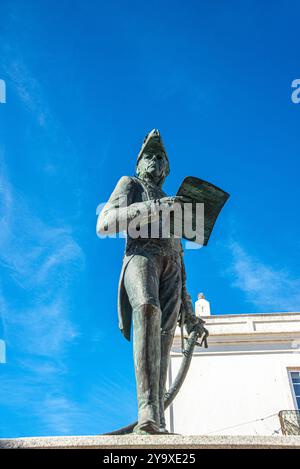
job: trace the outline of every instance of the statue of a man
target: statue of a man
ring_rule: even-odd
[[[120,329],[125,337],[130,340],[131,321],[133,321],[133,345],[138,404],[138,423],[134,429],[136,433],[144,434],[167,433],[164,414],[164,397],[171,346],[177,323],[182,307],[192,310],[191,300],[185,288],[185,274],[182,256],[183,252],[180,239],[173,237],[132,237],[127,229],[127,238],[123,266],[120,279],[118,308]],[[153,214],[176,203],[183,203],[184,199],[180,197],[169,197],[162,191],[162,186],[169,172],[169,161],[160,134],[156,129],[147,134],[137,159],[136,177],[125,176],[121,178],[98,218],[97,231],[98,235],[105,235],[120,231],[122,227],[126,226],[138,219],[140,224],[150,226]]]

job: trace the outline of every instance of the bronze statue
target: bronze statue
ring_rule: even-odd
[[[127,234],[126,247],[119,285],[118,311],[119,315],[119,326],[126,339],[130,340],[131,322],[133,322],[133,345],[138,404],[138,421],[134,429],[134,433],[145,434],[167,433],[164,413],[167,372],[174,333],[179,320],[186,325],[189,333],[198,321],[194,315],[191,299],[186,288],[186,281],[181,240],[172,234],[168,237],[161,237],[161,231],[153,237],[153,224],[160,224],[159,213],[165,209],[171,211],[177,203],[181,206],[189,200],[183,196],[168,197],[162,190],[163,183],[170,171],[168,157],[159,132],[154,129],[146,137],[137,159],[136,177],[125,176],[121,178],[98,218],[97,233],[101,236],[125,230]],[[145,236],[137,236],[138,232],[143,232]],[[134,230],[129,230],[130,224],[134,226]]]

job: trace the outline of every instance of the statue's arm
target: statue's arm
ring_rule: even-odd
[[[126,230],[129,223],[138,216],[141,223],[149,221],[151,213],[155,213],[159,208],[159,201],[154,200],[139,202],[134,202],[135,181],[131,177],[127,176],[123,176],[119,181],[108,201],[102,210],[98,217],[96,230],[97,230],[98,235],[107,235]]]
[[[181,253],[182,273],[182,299],[183,305],[187,314],[191,314],[194,315],[194,309],[192,300],[190,295],[187,289],[186,282],[186,271],[183,256],[183,249]]]
[[[200,324],[206,323],[200,318],[195,316],[194,308],[193,304],[192,299],[187,289],[186,282],[186,272],[183,257],[183,249],[181,252],[182,276],[182,298],[180,315],[179,320],[179,325],[183,324],[186,328],[188,335],[196,327],[200,327]],[[203,331],[208,334],[208,332],[203,327]]]

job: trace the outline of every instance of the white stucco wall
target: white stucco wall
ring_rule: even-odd
[[[300,369],[300,313],[281,314],[218,316],[207,318],[207,326],[210,332],[209,345],[208,350],[197,348],[187,377],[170,410],[166,412],[169,426],[172,432],[189,435],[195,434],[270,435],[280,432],[280,423],[277,415],[280,410],[296,409],[288,373],[288,369]],[[175,377],[181,362],[180,339],[176,334],[171,359],[170,381]],[[265,419],[274,413],[275,416]]]

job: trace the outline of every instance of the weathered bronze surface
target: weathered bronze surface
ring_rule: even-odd
[[[185,323],[189,334],[200,323],[195,318],[191,299],[186,288],[186,281],[181,240],[173,236],[144,238],[131,236],[128,227],[130,223],[139,220],[139,226],[150,226],[159,210],[168,209],[176,204],[183,204],[187,199],[181,196],[169,197],[162,190],[163,183],[170,170],[168,157],[158,130],[153,130],[146,137],[138,157],[135,177],[124,176],[120,180],[98,218],[97,231],[99,235],[117,232],[127,227],[126,247],[120,279],[118,304],[119,326],[126,339],[130,340],[132,321],[133,323],[133,345],[138,404],[138,422],[134,429],[135,433],[148,434],[167,432],[164,414],[167,371],[174,334],[178,322]]]

